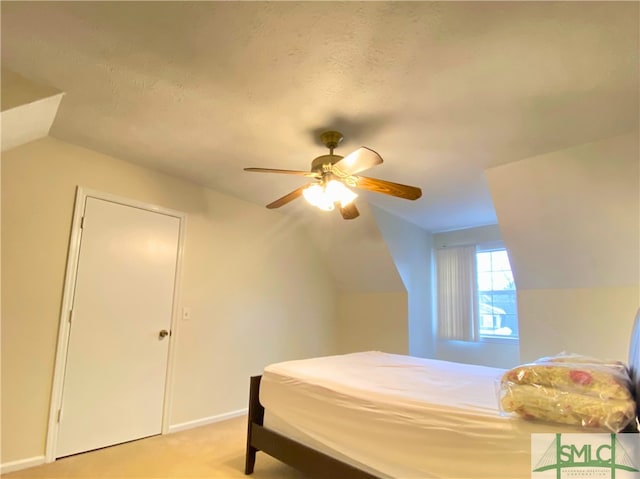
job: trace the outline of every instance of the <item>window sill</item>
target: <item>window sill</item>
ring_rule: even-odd
[[[488,336],[481,336],[479,341],[488,343],[507,344],[511,344],[515,345],[519,344],[519,337],[510,337]]]

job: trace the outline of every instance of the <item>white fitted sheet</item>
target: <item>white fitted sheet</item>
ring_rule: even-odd
[[[408,479],[437,478],[457,479],[478,478],[497,478],[527,479],[531,477],[530,454],[530,433],[581,432],[578,428],[563,427],[530,422],[501,415],[498,408],[497,383],[504,370],[500,369],[384,353],[372,351],[273,364],[265,368],[261,382],[260,400],[266,410],[265,426],[334,457],[379,476]]]

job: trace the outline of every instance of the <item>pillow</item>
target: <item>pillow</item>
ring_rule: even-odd
[[[567,362],[552,362],[543,358],[543,360],[519,366],[504,373],[501,380],[502,385],[512,384],[517,385],[534,385],[553,388],[584,394],[592,395],[604,400],[613,399],[628,400],[632,398],[630,390],[630,379],[625,369],[613,368],[602,364]]]
[[[548,387],[542,387],[528,384],[520,385],[513,385],[502,389],[500,403],[502,410],[506,412],[513,412],[526,419],[535,419],[557,423],[577,426],[599,428],[606,428],[614,432],[622,430],[635,416],[635,404],[632,399],[604,400],[591,395]]]
[[[543,357],[535,361],[537,363],[561,363],[586,364],[609,368],[622,374],[628,374],[627,366],[624,362],[615,360],[605,360],[577,354],[563,352],[554,356]]]

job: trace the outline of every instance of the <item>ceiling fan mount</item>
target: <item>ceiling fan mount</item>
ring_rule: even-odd
[[[330,150],[329,154],[319,156],[312,161],[310,171],[287,170],[264,168],[245,168],[245,171],[255,172],[288,174],[313,178],[314,180],[267,205],[269,209],[278,208],[301,196],[305,197],[310,203],[324,210],[338,209],[344,219],[353,219],[360,215],[353,201],[357,195],[348,188],[359,188],[409,200],[417,200],[422,194],[420,188],[373,178],[368,178],[355,174],[380,164],[384,161],[378,153],[368,147],[361,147],[344,157],[333,154],[334,149],[343,141],[343,135],[339,132],[331,130],[321,134],[320,138],[323,144]]]
[[[337,131],[327,131],[322,133],[320,137],[321,140],[324,145],[331,150],[335,149],[344,139],[343,135]]]

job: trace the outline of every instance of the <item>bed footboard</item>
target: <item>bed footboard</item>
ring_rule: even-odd
[[[311,477],[321,479],[331,478],[350,479],[379,479],[378,477],[322,453],[268,429],[263,426],[265,408],[259,403],[259,395],[261,376],[253,376],[250,380],[250,386],[245,471],[247,475],[252,474],[254,469],[257,451],[261,451],[307,474]]]

